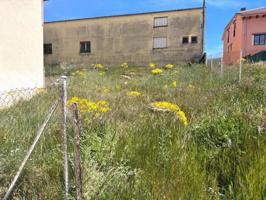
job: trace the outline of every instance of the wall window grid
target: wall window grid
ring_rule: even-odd
[[[189,37],[188,36],[184,36],[182,39],[182,44],[188,44],[189,42]]]
[[[194,44],[198,43],[198,37],[196,36],[191,36],[191,43]]]
[[[168,25],[168,17],[167,16],[165,17],[155,17],[154,20],[154,27],[167,27]]]
[[[266,43],[266,33],[261,33],[263,34],[254,34],[254,41],[253,42],[254,46],[263,45],[265,45]]]
[[[155,37],[153,40],[153,49],[162,49],[167,48],[167,37]]]

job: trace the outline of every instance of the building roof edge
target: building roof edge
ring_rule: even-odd
[[[137,13],[128,14],[114,15],[107,16],[91,17],[87,18],[71,19],[61,20],[51,21],[43,22],[46,24],[56,23],[67,22],[76,21],[87,20],[96,19],[111,18],[118,17],[135,16],[139,15],[154,14],[162,13],[173,12],[187,11],[194,10],[198,10],[202,9],[203,11],[203,7],[196,7],[192,8],[178,9],[172,10],[156,11],[149,12]]]

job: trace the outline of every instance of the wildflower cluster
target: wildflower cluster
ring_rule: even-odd
[[[121,66],[121,68],[125,68],[124,69],[128,68],[128,63],[124,62],[126,63],[122,63]]]
[[[188,121],[185,114],[180,108],[178,105],[168,102],[164,101],[158,101],[160,102],[155,102],[151,104],[152,106],[156,108],[163,109],[174,112],[186,127],[188,125]]]
[[[189,83],[188,88],[192,90],[195,89],[195,86],[191,84],[190,85]]]
[[[149,64],[150,68],[155,68],[157,66],[153,63],[151,63]]]
[[[130,91],[132,92],[128,92],[127,95],[128,96],[140,96],[142,94],[140,92],[136,91]]]
[[[172,82],[172,87],[175,88],[177,87],[177,82],[175,81]]]
[[[77,103],[79,107],[79,109],[82,114],[87,113],[91,113],[95,114],[96,117],[100,115],[101,114],[108,112],[111,110],[107,101],[101,100],[97,102],[93,102],[86,99],[84,99],[77,97],[73,97],[67,102],[68,106],[70,106],[75,103]]]
[[[93,64],[93,67],[96,69],[104,69],[104,66],[101,64]]]
[[[166,66],[165,64],[165,69],[173,69],[174,67],[174,65],[172,64],[167,64]]]
[[[101,88],[101,92],[104,93],[110,93],[111,91],[111,89],[105,86]]]
[[[162,73],[164,71],[162,69],[156,68],[157,69],[153,69],[152,72],[154,75],[157,75]]]
[[[86,76],[86,72],[88,72],[84,69],[80,70],[79,70],[71,74],[72,76],[76,76],[85,77]]]

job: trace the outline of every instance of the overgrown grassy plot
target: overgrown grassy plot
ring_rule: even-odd
[[[266,125],[266,70],[262,68],[253,66],[245,66],[243,83],[239,84],[236,68],[226,70],[223,79],[215,72],[203,66],[189,66],[175,66],[156,75],[152,73],[150,68],[135,68],[127,67],[111,69],[83,70],[74,73],[69,82],[69,98],[75,97],[82,104],[81,109],[83,127],[82,142],[83,189],[85,199],[263,199],[266,195],[266,157],[265,153],[266,141],[265,129]],[[41,144],[27,169],[15,194],[18,199],[62,199],[63,190],[62,155],[60,144],[62,144],[60,129],[60,116],[56,116],[49,128],[49,137],[44,137]],[[4,130],[6,141],[0,149],[7,154],[13,149],[12,141],[17,140],[26,141],[23,148],[27,149],[31,136],[23,129],[21,135],[15,134],[15,130],[20,130],[18,124],[9,123]],[[174,112],[163,112],[151,110],[151,102],[166,101],[178,105],[185,114],[189,124],[186,127]],[[21,116],[34,122],[29,116],[33,112],[31,108],[38,103],[34,98],[31,105]],[[69,128],[70,145],[72,149],[72,130]],[[4,161],[3,169],[7,170],[11,167]],[[71,195],[75,196],[73,180],[72,181]],[[73,159],[70,154],[70,165],[73,169]],[[69,170],[73,177],[73,170]],[[9,177],[13,174],[9,171]],[[6,182],[0,184],[5,186]]]
[[[59,90],[55,85],[53,87],[38,91],[39,94],[35,96],[29,101],[20,101],[13,106],[0,111],[0,139],[1,143],[0,148],[0,190],[1,198],[7,190],[12,179],[13,179],[18,168],[21,163],[34,139],[37,130],[43,122],[48,112],[50,107],[60,94]],[[60,184],[60,179],[58,179],[58,174],[61,170],[61,151],[58,146],[61,142],[60,124],[58,123],[61,118],[59,108],[45,132],[39,144],[35,150],[23,173],[18,182],[17,187],[13,194],[13,199],[41,199],[58,198],[62,196],[57,192],[64,188]]]

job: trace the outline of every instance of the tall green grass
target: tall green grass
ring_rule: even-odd
[[[243,82],[238,83],[237,69],[227,69],[222,79],[219,73],[200,65],[188,66],[183,65],[171,70],[164,71],[162,75],[156,76],[151,73],[149,68],[133,68],[124,69],[116,68],[103,71],[87,70],[85,74],[71,77],[68,84],[69,97],[76,96],[94,101],[105,100],[109,102],[111,111],[96,118],[89,114],[82,114],[82,134],[81,141],[84,199],[263,199],[266,195],[266,158],[265,154],[266,140],[265,130],[266,126],[266,69],[254,66],[245,66]],[[28,102],[23,102],[9,109],[0,112],[0,137],[1,141],[0,154],[0,193],[4,193],[9,183],[32,140],[38,127],[44,118],[50,105],[60,92],[49,91],[44,94],[38,95]],[[62,199],[64,190],[63,171],[62,137],[60,109],[58,109],[20,180],[12,197],[19,199]],[[156,112],[150,109],[149,104],[155,101],[167,101],[178,104],[188,117],[189,125],[185,128],[172,113]],[[70,121],[69,130],[71,197],[75,197],[73,153],[73,133]],[[126,96],[128,91],[139,91],[143,95],[136,97]],[[172,86],[173,81],[177,81],[177,87]],[[120,75],[129,75],[129,79]],[[108,88],[107,92],[102,88]]]

